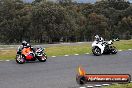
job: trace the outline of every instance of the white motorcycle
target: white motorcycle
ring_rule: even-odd
[[[115,46],[112,46],[113,42],[112,40],[108,41],[97,41],[95,40],[92,44],[92,51],[94,55],[99,56],[103,54],[116,54],[118,50],[117,50]]]

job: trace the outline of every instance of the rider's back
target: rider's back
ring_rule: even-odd
[[[31,48],[29,46],[28,48],[24,48],[22,51],[22,54],[25,55],[27,55],[30,51],[31,53]]]

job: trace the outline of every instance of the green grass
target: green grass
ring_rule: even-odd
[[[130,84],[118,84],[106,87],[102,87],[105,88],[132,88],[132,83],[128,83]]]
[[[12,59],[15,58],[16,52],[16,50],[14,49],[12,50],[0,50],[0,60]]]
[[[91,52],[91,50],[90,45],[84,44],[80,44],[82,45],[70,46],[58,46],[50,47],[46,49],[48,57],[49,56],[60,56],[68,54],[69,55],[78,54],[82,54],[86,53]]]
[[[71,46],[65,45],[53,46],[46,48],[46,54],[49,56],[62,56],[68,54],[68,55],[79,54],[91,53],[91,44],[89,43],[80,43],[82,44],[72,45]],[[3,60],[10,59],[14,59],[16,54],[16,49],[8,49],[4,50],[0,50],[0,59]],[[125,50],[132,49],[132,40],[123,40],[115,42],[114,41],[114,45],[118,48],[117,49]]]
[[[118,41],[114,42],[114,44],[117,48],[118,49],[124,50],[131,49],[132,49],[132,40],[120,40],[122,41]]]

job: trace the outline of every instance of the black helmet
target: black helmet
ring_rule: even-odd
[[[22,41],[22,45],[25,46],[27,46],[27,42],[26,41]]]

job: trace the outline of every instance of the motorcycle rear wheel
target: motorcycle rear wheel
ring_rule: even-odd
[[[114,46],[112,46],[111,53],[113,54],[117,54],[118,51],[116,47]]]

